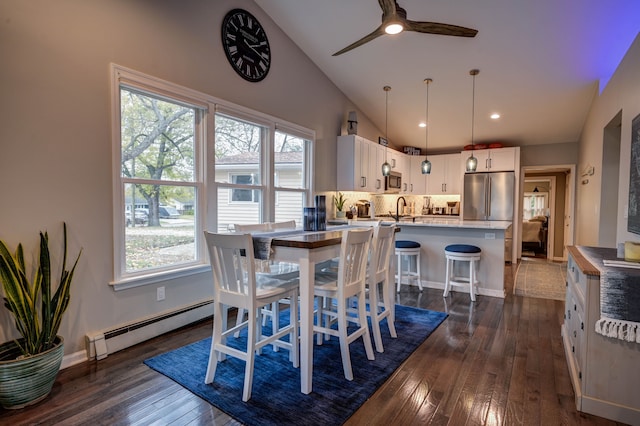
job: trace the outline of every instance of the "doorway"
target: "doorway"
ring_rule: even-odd
[[[566,246],[573,244],[573,205],[575,174],[575,165],[558,165],[556,166],[547,166],[523,167],[521,173],[521,216],[518,249],[519,258],[529,256],[555,261],[567,261]]]

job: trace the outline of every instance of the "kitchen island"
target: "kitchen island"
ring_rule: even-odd
[[[456,219],[418,218],[402,219],[397,224],[402,231],[396,235],[397,239],[417,241],[421,244],[421,262],[422,284],[432,288],[444,289],[446,270],[445,247],[450,244],[470,244],[481,248],[482,254],[477,270],[477,274],[479,282],[477,294],[505,298],[504,282],[505,258],[505,231],[512,223],[508,221],[473,221]],[[456,262],[455,274],[461,276],[468,276],[468,264]],[[452,288],[455,291],[469,292],[468,286]]]

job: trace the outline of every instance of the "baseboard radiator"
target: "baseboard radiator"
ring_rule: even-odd
[[[85,335],[87,356],[88,360],[100,360],[105,358],[110,354],[173,330],[211,316],[213,312],[213,299],[195,304],[183,307],[112,329]]]

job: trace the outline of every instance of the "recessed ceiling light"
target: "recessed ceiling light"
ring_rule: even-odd
[[[491,114],[490,118],[496,120],[500,118],[502,116],[498,113],[494,113],[492,114]]]
[[[419,127],[424,128],[428,125],[424,122],[420,122],[419,125]]]

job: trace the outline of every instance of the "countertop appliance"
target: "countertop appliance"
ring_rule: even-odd
[[[385,177],[385,193],[396,193],[400,192],[402,184],[402,174],[399,172],[391,171],[389,175]]]
[[[370,217],[370,201],[368,200],[358,200],[356,204],[357,210],[357,217]]]
[[[513,214],[515,183],[515,172],[490,172],[488,173],[469,173],[464,175],[463,202],[463,220],[506,221],[513,221]]]

